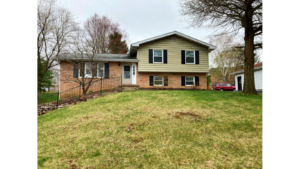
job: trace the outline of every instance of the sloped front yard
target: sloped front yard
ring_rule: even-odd
[[[262,168],[262,96],[245,96],[237,92],[199,91],[137,91],[113,94],[69,107],[63,108],[38,117],[38,168],[159,168]]]

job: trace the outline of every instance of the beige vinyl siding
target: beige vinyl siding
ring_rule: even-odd
[[[138,68],[138,72],[177,72],[204,73],[209,72],[208,49],[208,48],[195,43],[177,36],[169,36],[170,37],[163,38],[158,40],[143,44],[141,44],[138,50],[139,60]],[[157,63],[149,63],[149,49],[165,49],[168,51],[168,55],[167,64]],[[188,50],[199,51],[199,64],[181,64],[181,50]],[[174,37],[176,37],[176,43],[171,39]]]

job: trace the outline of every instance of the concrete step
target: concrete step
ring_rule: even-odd
[[[122,87],[123,91],[134,91],[138,90],[139,87]]]
[[[139,87],[139,85],[133,84],[123,84],[118,87]]]

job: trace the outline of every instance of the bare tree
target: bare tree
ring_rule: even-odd
[[[213,28],[218,29],[223,31],[215,31],[219,34],[228,34],[237,35],[240,30],[244,28],[245,56],[245,76],[243,92],[245,94],[258,94],[255,88],[254,77],[254,49],[262,49],[262,43],[261,39],[262,33],[262,0],[181,0],[181,14],[188,17],[188,21],[191,27],[200,27]]]
[[[71,36],[75,29],[77,24],[74,20],[74,16],[72,14],[70,10],[61,5],[55,0],[39,0],[37,8],[37,51],[38,65],[42,62],[41,57],[45,62],[45,66],[42,68],[45,70],[39,71],[45,73],[49,71],[54,66],[58,65],[57,57],[61,52],[65,52]],[[40,80],[37,82],[40,83]]]
[[[213,68],[211,73],[215,76],[222,80],[223,80],[224,83],[231,83],[234,81],[234,77],[231,73],[237,69],[238,69],[239,61],[240,49],[233,48],[238,44],[234,42],[232,37],[228,35],[221,35],[223,36],[218,36],[210,39],[210,43],[211,43],[218,47],[213,51],[211,52],[210,56],[211,66],[216,68]]]
[[[84,27],[87,32],[88,36],[90,37],[90,41],[94,41],[97,46],[97,53],[104,53],[102,54],[112,53],[110,46],[110,36],[114,34],[116,31],[120,36],[121,34],[121,40],[124,41],[128,40],[129,35],[128,34],[125,30],[121,30],[119,24],[117,23],[113,23],[112,20],[105,16],[100,17],[96,14],[93,15],[93,16],[88,19],[84,22]]]
[[[74,35],[72,39],[72,43],[69,47],[70,53],[64,53],[59,56],[62,59],[68,62],[73,64],[77,67],[77,71],[78,71],[77,77],[74,78],[74,77],[66,74],[69,71],[61,72],[61,76],[63,76],[64,77],[62,81],[70,82],[74,82],[80,84],[84,95],[85,95],[96,77],[104,74],[102,70],[104,70],[98,66],[96,60],[96,55],[99,50],[99,41],[92,35],[87,33],[86,29],[84,29],[79,26],[78,26]],[[73,71],[73,68],[70,68],[70,71]]]
[[[61,72],[62,81],[68,82],[72,82],[80,84],[83,94],[87,93],[89,89],[95,81],[96,78],[103,78],[106,76],[104,70],[105,63],[99,63],[97,56],[100,54],[105,54],[110,53],[109,42],[109,36],[115,32],[117,32],[122,35],[122,38],[129,38],[126,32],[119,29],[119,25],[116,23],[114,23],[109,19],[106,16],[100,17],[96,14],[85,21],[83,25],[78,25],[75,30],[70,39],[70,42],[68,46],[68,51],[70,52],[60,54],[59,58],[70,63],[74,64],[78,71],[78,76],[74,77],[67,74],[71,71],[73,72],[73,68],[70,68],[70,71]]]

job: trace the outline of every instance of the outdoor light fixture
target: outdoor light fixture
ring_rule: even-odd
[[[120,66],[120,62],[118,62],[119,67]]]

